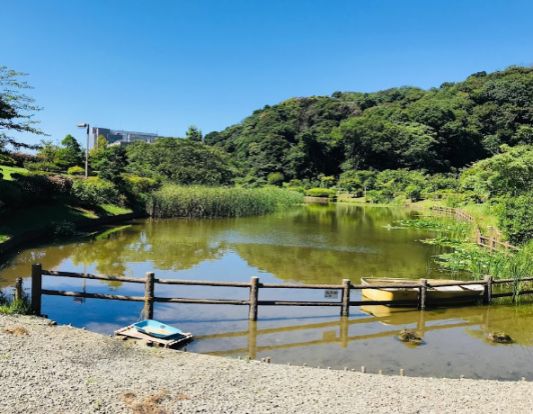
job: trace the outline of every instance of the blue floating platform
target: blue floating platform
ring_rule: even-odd
[[[154,320],[144,320],[115,331],[115,335],[121,336],[124,339],[130,338],[144,341],[148,344],[155,344],[169,348],[175,348],[184,344],[193,339],[192,334],[184,332],[179,329],[164,323]]]

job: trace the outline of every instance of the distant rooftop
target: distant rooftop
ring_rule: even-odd
[[[103,135],[106,139],[109,144],[125,144],[137,141],[142,141],[150,143],[154,142],[159,136],[155,133],[149,133],[143,132],[122,130],[100,127],[93,127],[92,130],[92,147],[97,146],[97,140],[98,136]]]

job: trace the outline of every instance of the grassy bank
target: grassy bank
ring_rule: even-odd
[[[423,243],[443,246],[452,248],[452,252],[436,255],[435,260],[441,268],[454,273],[467,272],[474,279],[481,279],[489,274],[496,279],[512,279],[516,281],[515,289],[520,289],[520,280],[525,277],[533,276],[533,241],[521,246],[520,251],[491,251],[478,245],[473,242],[472,234],[477,224],[446,217],[433,217],[423,216],[415,219],[403,221],[398,224],[402,227],[421,228],[431,230],[436,235],[430,239],[422,240]]]
[[[303,195],[292,191],[271,187],[255,189],[220,187],[166,185],[152,194],[149,204],[149,212],[156,217],[235,217],[267,214],[285,208],[299,204],[303,202]]]
[[[132,210],[118,206],[105,204],[98,207],[90,209],[72,206],[60,203],[53,203],[51,204],[31,207],[3,214],[0,224],[0,251],[3,243],[24,235],[30,232],[37,232],[49,230],[52,237],[55,236],[66,235],[73,232],[78,224],[83,223],[89,223],[105,217],[115,216],[132,213]]]

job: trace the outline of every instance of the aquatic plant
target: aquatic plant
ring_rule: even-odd
[[[14,299],[8,298],[2,290],[0,290],[0,314],[31,314],[31,308],[29,300],[24,293],[21,299]]]
[[[169,184],[164,186],[159,190],[153,193],[148,203],[148,210],[154,217],[234,217],[269,214],[277,210],[297,205],[303,202],[303,194],[275,187],[267,187],[255,189],[228,187],[181,186]]]

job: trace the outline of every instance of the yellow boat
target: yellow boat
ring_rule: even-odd
[[[417,303],[419,293],[419,289],[411,286],[414,284],[419,284],[421,279],[415,280],[411,279],[393,278],[361,278],[361,284],[370,287],[362,289],[362,294],[364,298],[374,301],[402,301],[404,306]],[[478,301],[482,297],[484,289],[483,284],[476,284],[460,285],[463,281],[439,279],[427,279],[428,287],[426,293],[426,304],[430,305],[444,302],[448,304],[460,304]],[[449,286],[437,286],[440,284],[448,284],[451,283],[457,283],[457,285]],[[370,288],[374,285],[377,286],[392,286],[385,288]]]

